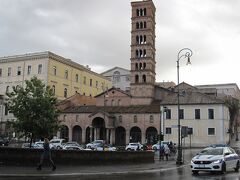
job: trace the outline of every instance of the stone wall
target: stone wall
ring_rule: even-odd
[[[52,158],[54,162],[58,165],[73,165],[96,164],[116,164],[139,163],[154,163],[154,153],[152,152],[138,151],[140,152],[130,152],[126,151],[122,152],[121,151],[117,152],[97,151],[83,151],[73,150],[69,151],[65,150],[52,150]],[[35,166],[39,163],[40,157],[42,150],[40,149],[16,148],[4,147],[0,147],[0,165],[4,165]],[[49,163],[47,160],[45,162]]]

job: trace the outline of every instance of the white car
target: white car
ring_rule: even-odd
[[[155,151],[160,149],[160,143],[159,142],[157,143],[153,145],[152,144],[152,149],[155,150]],[[170,141],[161,141],[161,146],[164,145],[164,146],[170,144]]]
[[[143,146],[142,144],[138,143],[129,143],[125,148],[125,150],[130,151],[135,151],[142,150]]]
[[[79,146],[73,145],[66,145],[62,148],[65,150],[85,150],[85,149]]]
[[[86,148],[91,149],[96,149],[97,146],[102,145],[104,144],[104,140],[96,140],[92,142],[87,144],[86,147]]]
[[[114,147],[110,145],[104,145],[104,149],[103,150],[103,146],[101,145],[100,145],[96,147],[97,148],[93,150],[102,151],[116,151],[117,150],[116,147]]]
[[[240,165],[240,160],[238,155],[232,148],[228,147],[209,147],[202,150],[202,151],[192,158],[191,163],[191,168],[192,172],[195,176],[199,171],[218,172],[224,173],[228,170],[234,170],[238,173]]]
[[[54,146],[54,148],[58,149],[62,149],[66,141],[65,139],[52,139],[51,141],[50,139],[50,144]]]

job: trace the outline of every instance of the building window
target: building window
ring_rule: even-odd
[[[180,109],[179,112],[179,119],[184,119],[184,109]]]
[[[57,76],[56,75],[57,73],[57,69],[56,66],[53,66],[53,75]]]
[[[18,76],[21,75],[21,69],[20,65],[17,69],[17,74]]]
[[[27,73],[28,75],[31,74],[31,66],[29,65],[27,69]]]
[[[63,115],[63,121],[66,121],[66,115]]]
[[[154,121],[154,119],[153,115],[150,115],[150,123],[153,123]]]
[[[166,129],[164,130],[166,130],[165,134],[172,134],[171,129],[170,127],[166,127]]]
[[[119,119],[119,123],[122,123],[122,116],[120,114]]]
[[[215,128],[208,128],[208,135],[215,135]]]
[[[86,77],[84,75],[83,84],[86,85]]]
[[[8,67],[8,76],[11,76],[11,67]]]
[[[55,95],[56,88],[54,84],[52,87],[53,93]]]
[[[195,109],[195,119],[200,119],[200,109]]]
[[[171,109],[167,109],[165,110],[166,114],[166,119],[171,119]]]
[[[64,97],[67,98],[67,88],[64,88]]]
[[[65,76],[64,74],[65,79],[68,79],[68,70],[65,70]]]
[[[111,105],[112,106],[116,105],[115,104],[114,98],[113,100],[112,98]]]
[[[39,64],[38,67],[38,74],[42,74],[42,64]]]
[[[78,82],[79,81],[79,77],[77,73],[75,76],[75,81]]]
[[[80,115],[76,115],[76,122],[78,122],[79,116]]]
[[[2,69],[0,67],[0,77],[2,77]]]
[[[119,71],[115,71],[113,74],[113,81],[116,82],[120,82],[120,72]]]
[[[192,135],[193,133],[193,128],[189,127],[188,127],[188,135]]]
[[[137,115],[134,115],[134,123],[137,123]]]
[[[208,109],[208,118],[210,119],[214,119],[214,109]]]
[[[90,79],[90,82],[89,84],[92,88],[92,79]]]

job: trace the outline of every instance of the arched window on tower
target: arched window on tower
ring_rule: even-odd
[[[135,83],[139,83],[139,76],[137,75],[135,75]]]
[[[138,63],[135,64],[135,69],[138,70]]]
[[[140,9],[140,16],[143,16],[143,9]]]
[[[140,27],[140,25],[138,21],[136,24],[136,29],[139,29]]]
[[[53,93],[55,95],[56,88],[54,84],[52,87]]]
[[[143,57],[146,57],[146,49],[144,49],[143,52]]]
[[[139,69],[142,70],[142,63],[140,63],[140,65]]]
[[[147,28],[147,25],[145,20],[144,23],[143,27],[146,28]]]
[[[146,63],[143,63],[143,69],[146,69]]]
[[[146,44],[146,36],[145,34],[143,38],[144,44]]]
[[[139,53],[137,49],[136,51],[136,58],[140,57],[139,56]]]
[[[140,43],[138,44],[143,44],[143,37],[144,36],[140,35]]]
[[[143,75],[142,77],[143,83],[146,83],[146,75]]]
[[[143,51],[140,49],[139,57],[143,57]]]
[[[136,10],[136,15],[139,16],[139,9]]]
[[[139,41],[139,36],[136,36],[136,44],[140,44]]]
[[[144,8],[143,13],[144,16],[148,15],[147,14],[147,10],[148,9]]]

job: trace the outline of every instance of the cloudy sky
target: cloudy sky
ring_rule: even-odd
[[[100,73],[113,67],[117,66],[130,69],[130,53],[131,9],[130,0],[29,0],[0,0],[0,56],[4,56],[29,53],[34,52],[51,51],[66,58],[69,58],[83,65],[89,65],[93,71]],[[181,59],[180,64],[180,81],[184,81],[193,85],[224,83],[237,83],[240,87],[239,69],[240,51],[239,53],[240,43],[240,1],[234,0],[153,0],[156,7],[156,81],[177,81],[176,64],[178,51],[183,48],[188,47],[193,51],[191,66],[186,66],[186,59]]]

